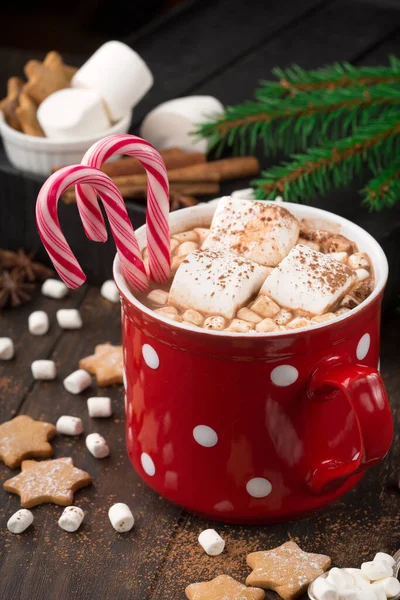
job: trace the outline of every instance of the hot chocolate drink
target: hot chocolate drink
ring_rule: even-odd
[[[171,235],[172,277],[165,286],[154,285],[150,292],[140,295],[140,300],[151,309],[169,319],[195,327],[222,331],[254,334],[298,329],[326,322],[343,315],[363,302],[373,290],[374,280],[371,261],[365,253],[359,251],[354,242],[337,233],[310,227],[306,222],[298,222],[288,209],[276,204],[227,197],[220,200],[209,228],[199,227]],[[143,250],[143,260],[147,262],[147,249]]]

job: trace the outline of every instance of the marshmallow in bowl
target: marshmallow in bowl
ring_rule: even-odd
[[[43,130],[48,138],[64,140],[74,140],[91,136],[107,130],[110,126],[110,121],[102,99],[98,93],[92,90],[65,88],[54,93],[47,97],[40,105],[37,112],[37,118]]]
[[[206,314],[219,315],[228,319],[232,319],[238,309],[242,306],[259,290],[267,274],[267,268],[257,264],[250,260],[239,256],[231,252],[220,250],[198,250],[188,255],[178,268],[171,287],[169,297],[169,303],[185,310],[190,308]]]
[[[153,76],[147,65],[137,53],[124,43],[117,41],[109,41],[101,46],[74,75],[71,82],[73,88],[94,90],[103,98],[112,121],[117,121],[129,113],[153,85]]]
[[[220,201],[214,214],[209,234],[203,245],[203,249],[225,249],[265,266],[276,266],[281,262],[297,242],[299,231],[299,224],[295,217],[286,209],[274,203],[224,197]]]
[[[331,259],[326,255],[298,243],[266,279],[261,289],[261,294],[265,294],[271,298],[280,305],[288,309],[299,311],[308,315],[321,315],[326,312],[340,300],[357,280],[356,276],[353,271],[341,263]]]

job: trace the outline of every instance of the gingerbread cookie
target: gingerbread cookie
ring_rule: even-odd
[[[16,114],[19,120],[22,131],[28,135],[39,137],[44,137],[44,133],[37,119],[37,107],[34,101],[25,93],[21,92],[19,99],[19,105],[16,109]]]
[[[53,452],[52,446],[48,442],[56,435],[56,430],[55,426],[49,423],[34,420],[27,415],[21,415],[0,425],[0,457],[8,467],[15,468],[19,466],[23,460],[33,457],[38,458],[48,458],[52,456]]]
[[[265,594],[263,590],[245,586],[227,575],[221,575],[208,582],[202,582],[189,585],[185,590],[186,596],[189,600],[264,600]]]
[[[0,102],[0,109],[3,113],[6,121],[14,130],[22,131],[20,122],[16,112],[19,102],[19,97],[24,83],[22,79],[18,77],[12,77],[8,79],[7,86],[7,97]]]
[[[247,577],[246,584],[276,591],[284,600],[292,600],[304,593],[311,582],[329,568],[332,560],[327,556],[303,552],[295,542],[289,541],[276,548],[269,551],[254,552],[247,556],[247,563],[254,571]]]
[[[96,376],[98,385],[102,387],[123,382],[123,359],[122,346],[114,346],[110,343],[106,343],[95,346],[95,355],[91,355],[80,360],[79,367]]]
[[[56,52],[49,52],[46,56],[43,62],[35,60],[30,60],[25,66],[25,71],[28,81],[24,86],[23,90],[36,104],[40,104],[43,100],[56,91],[68,87],[73,75],[77,69],[65,65],[60,55]]]
[[[83,487],[88,486],[91,482],[91,476],[86,472],[74,467],[72,458],[67,457],[53,460],[41,461],[28,460],[22,462],[22,473],[4,482],[4,489],[9,492],[19,495],[21,499],[21,505],[25,508],[30,508],[43,503],[52,503],[63,506],[72,505],[74,492]]]

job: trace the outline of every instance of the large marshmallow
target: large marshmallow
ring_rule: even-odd
[[[158,148],[177,147],[187,151],[207,152],[207,140],[192,135],[199,125],[210,120],[211,116],[222,114],[224,107],[216,98],[209,96],[186,96],[188,97],[177,98],[160,104],[147,115],[140,128],[140,135]]]
[[[267,278],[260,292],[269,296],[280,305],[286,308],[300,311],[304,314],[315,315],[320,315],[326,312],[342,298],[357,279],[353,271],[341,263],[333,260],[323,254],[303,245],[299,244],[292,249],[288,255],[272,272]]]
[[[72,87],[89,89],[97,91],[106,104],[111,120],[116,122],[129,113],[153,85],[153,76],[147,65],[139,55],[127,45],[117,41],[109,41],[101,46],[75,74],[72,79]]]
[[[299,235],[299,223],[291,213],[284,208],[274,203],[224,197],[220,201],[214,215],[209,235],[203,244],[203,249],[213,248],[229,250],[265,266],[277,266],[286,256],[296,243]]]
[[[48,138],[73,141],[80,138],[89,137],[106,131],[110,126],[110,121],[102,99],[96,91],[80,89],[64,88],[50,95],[40,105],[37,112],[37,118],[43,130]]]
[[[233,318],[237,310],[247,302],[259,289],[267,273],[267,268],[230,252],[213,250],[199,250],[188,255],[176,272],[169,295],[169,303],[184,309],[191,308],[205,314],[220,315],[228,319]]]

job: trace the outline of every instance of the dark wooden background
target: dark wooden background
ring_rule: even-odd
[[[130,467],[124,450],[123,393],[119,386],[106,390],[91,389],[80,397],[73,397],[63,389],[62,379],[76,368],[80,358],[92,352],[96,343],[120,340],[119,308],[100,298],[96,287],[86,287],[72,293],[62,303],[36,295],[32,303],[21,309],[0,314],[0,336],[11,335],[17,346],[17,359],[0,365],[0,423],[18,413],[55,422],[62,413],[83,416],[86,433],[99,430],[109,440],[112,451],[110,458],[98,462],[86,452],[83,439],[75,440],[58,436],[54,442],[55,456],[72,456],[78,466],[91,472],[95,485],[76,494],[76,503],[88,512],[82,527],[75,535],[61,531],[56,524],[62,509],[51,505],[35,508],[35,526],[21,536],[14,536],[6,530],[6,520],[20,506],[17,498],[0,490],[0,600],[183,600],[185,585],[226,572],[243,581],[248,572],[245,562],[246,553],[281,544],[290,537],[298,540],[305,550],[330,554],[337,566],[357,566],[380,550],[394,552],[400,545],[398,477],[399,473],[398,426],[391,455],[379,466],[369,472],[358,487],[321,514],[293,523],[260,527],[238,527],[210,524],[171,505],[147,488]],[[337,60],[350,60],[358,64],[382,64],[390,52],[399,55],[400,3],[394,0],[282,0],[275,2],[260,0],[199,0],[182,4],[128,40],[150,65],[155,77],[155,86],[135,111],[134,130],[148,110],[167,98],[196,93],[212,94],[228,105],[249,98],[259,79],[267,77],[275,65],[285,66],[295,62],[306,68]],[[0,155],[0,246],[19,247],[22,234],[26,248],[39,248],[33,220],[33,206],[41,180],[16,172]],[[354,188],[314,202],[362,224],[380,240],[389,256],[393,273],[388,293],[394,305],[398,291],[396,276],[399,265],[400,206],[392,211],[369,215],[360,205]],[[91,277],[99,280],[111,275],[112,246],[86,242],[73,207],[63,207],[60,215],[68,236]],[[400,385],[397,348],[400,330],[398,313],[388,312],[382,331],[382,371],[393,406],[395,425],[399,425]],[[116,500],[129,503],[137,519],[134,529],[123,537],[112,530],[107,517],[107,508]],[[0,49],[0,89],[4,89],[7,78],[20,71],[33,52]],[[214,525],[227,541],[226,552],[215,559],[204,555],[196,540],[201,530]],[[63,333],[54,325],[55,311],[61,306],[80,306],[84,320],[84,330]],[[87,417],[85,400],[88,396],[109,394],[114,401],[114,419],[94,422]],[[32,360],[49,356],[57,362],[59,373],[56,382],[33,382],[30,371]],[[34,309],[48,310],[53,324],[48,335],[33,339],[27,331],[27,316]],[[144,207],[130,201],[129,210],[135,226],[143,222]],[[10,477],[10,470],[0,465],[0,481]],[[85,57],[70,57],[78,65]]]

